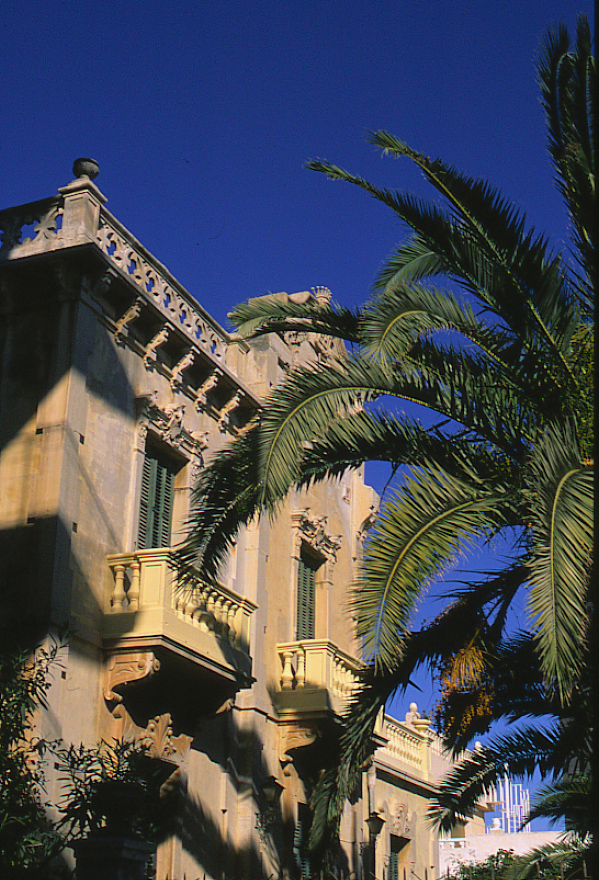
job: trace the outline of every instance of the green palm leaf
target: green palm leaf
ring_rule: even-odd
[[[437,467],[416,470],[405,481],[399,494],[386,503],[375,526],[371,531],[363,562],[363,569],[354,594],[353,606],[357,620],[357,633],[362,638],[365,657],[374,659],[375,665],[390,668],[396,659],[398,641],[406,632],[417,600],[432,578],[441,573],[478,538],[489,536],[502,522],[505,499],[499,492],[482,492],[480,486],[473,487],[451,478]]]
[[[229,316],[243,338],[255,338],[269,333],[304,332],[319,333],[350,342],[357,341],[359,314],[335,304],[324,304],[314,301],[302,304],[290,302],[277,293],[270,296],[262,297],[237,306],[233,309]]]
[[[559,693],[565,698],[570,692],[583,664],[582,648],[587,622],[586,604],[593,536],[593,472],[591,466],[580,462],[577,439],[571,425],[553,424],[534,447],[529,470],[527,495],[530,512],[531,534],[531,552],[529,564],[531,589],[530,606],[534,619],[543,668],[548,681],[555,680]]]

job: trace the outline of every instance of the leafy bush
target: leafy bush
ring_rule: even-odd
[[[0,655],[0,876],[6,880],[46,877],[48,864],[66,845],[65,838],[47,821],[40,795],[44,788],[41,760],[49,744],[33,735],[32,715],[37,705],[46,706],[46,695],[50,687],[49,672],[52,665],[56,662],[59,646],[53,643],[48,649],[40,647],[32,654],[29,650],[14,650]]]

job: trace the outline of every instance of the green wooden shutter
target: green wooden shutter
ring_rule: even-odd
[[[174,466],[163,457],[147,450],[143,465],[139,520],[138,547],[142,549],[169,547],[171,539],[171,525],[174,489]]]
[[[302,555],[298,562],[297,605],[297,639],[314,639],[315,635],[315,582],[318,563],[306,556]]]
[[[389,855],[388,872],[388,880],[399,880],[398,875],[398,852],[392,848]]]
[[[302,880],[311,880],[313,874],[311,868],[310,860],[307,854],[307,845],[309,828],[308,817],[308,809],[306,804],[299,803],[297,824],[294,833],[293,850],[295,863],[299,871]]]

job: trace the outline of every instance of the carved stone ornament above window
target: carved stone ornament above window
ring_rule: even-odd
[[[175,402],[160,406],[157,400],[157,390],[140,395],[136,399],[138,415],[138,449],[143,452],[148,431],[152,431],[157,436],[169,445],[181,451],[188,459],[192,460],[194,469],[198,470],[203,466],[202,453],[208,446],[208,432],[192,432],[185,428],[185,404]]]
[[[310,517],[310,508],[292,512],[292,525],[294,529],[296,546],[295,551],[298,556],[301,549],[301,544],[305,543],[329,562],[335,562],[337,553],[341,546],[341,536],[331,536],[327,530],[327,517]]]

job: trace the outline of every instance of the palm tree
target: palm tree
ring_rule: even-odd
[[[442,710],[456,709],[457,717],[447,727],[449,742],[457,748],[507,708],[497,695],[509,652],[517,649],[507,625],[509,609],[521,593],[527,597],[531,625],[523,639],[531,664],[531,688],[543,709],[562,719],[579,700],[587,634],[587,590],[592,543],[593,304],[597,273],[595,155],[590,118],[597,94],[589,25],[581,18],[573,51],[565,27],[550,32],[540,57],[538,71],[549,136],[549,148],[572,227],[572,252],[552,253],[546,238],[527,228],[523,215],[487,182],[469,178],[441,160],[431,160],[387,132],[373,132],[368,140],[388,155],[411,159],[443,201],[442,205],[378,187],[327,162],[309,161],[308,168],[356,185],[393,210],[411,230],[376,279],[374,296],[358,311],[310,302],[300,305],[267,298],[237,307],[231,315],[243,337],[307,330],[344,340],[347,355],[297,369],[270,395],[255,425],[214,458],[201,476],[195,495],[194,525],[179,555],[182,570],[197,569],[207,579],[215,577],[238,528],[259,512],[273,511],[290,488],[337,476],[372,459],[391,463],[393,476],[366,547],[361,574],[354,588],[353,610],[365,657],[362,685],[345,720],[339,767],[324,777],[314,800],[313,843],[326,841],[370,751],[370,737],[378,713],[394,690],[406,685],[413,670],[423,662],[444,670],[447,683]],[[483,574],[450,597],[445,612],[417,633],[410,630],[414,608],[431,582],[439,579],[458,555],[501,534],[513,544],[503,571]],[[480,785],[466,786],[438,806],[437,818],[447,824],[480,793]],[[563,734],[556,730],[546,744],[547,768],[564,770]],[[525,748],[514,741],[487,754],[483,784],[491,782],[506,751]],[[412,415],[416,408],[428,414],[424,423]]]

